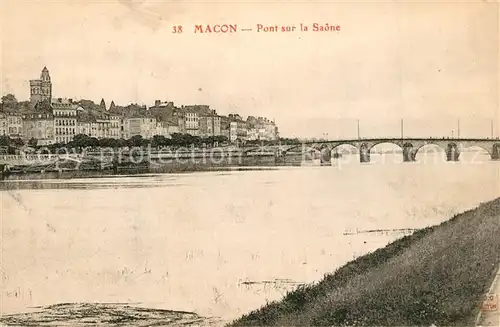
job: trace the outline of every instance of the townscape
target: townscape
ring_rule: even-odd
[[[279,137],[278,127],[275,122],[267,118],[250,116],[245,119],[237,113],[222,115],[208,105],[186,105],[176,106],[173,102],[157,100],[150,106],[136,104],[118,105],[111,101],[108,106],[103,98],[98,104],[91,100],[82,99],[78,100],[53,96],[51,76],[48,69],[44,66],[39,79],[30,80],[30,101],[18,101],[15,95],[9,94],[2,97],[0,112],[0,146],[14,145],[19,146],[26,145],[35,146],[64,145],[74,140],[77,135],[85,135],[104,144],[118,142],[115,140],[143,139],[147,140],[154,138],[167,139],[175,135],[185,135],[200,139],[208,139],[230,143],[253,141],[273,141]]]
[[[0,326],[212,326],[499,326],[500,268],[500,114],[498,43],[500,8],[498,1],[430,2],[246,1],[203,1],[113,0],[103,1],[43,0],[33,1],[1,0],[0,135]]]

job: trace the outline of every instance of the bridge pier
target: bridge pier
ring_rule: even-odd
[[[491,159],[494,160],[499,160],[500,158],[500,152],[499,150],[500,146],[498,144],[494,144],[493,147],[491,155]]]
[[[412,146],[405,146],[403,149],[403,162],[412,162],[416,160],[416,152],[414,151]]]
[[[368,153],[360,153],[360,161],[361,163],[365,163],[370,162],[370,154]]]
[[[450,153],[448,154],[447,152],[447,161],[459,161],[459,152],[458,154],[456,153]]]
[[[360,147],[359,151],[360,155],[360,161],[361,163],[365,163],[370,162],[370,155],[369,148],[367,144],[363,143]]]
[[[320,162],[321,166],[331,166],[331,150],[327,148],[326,149],[322,149],[320,155]]]
[[[458,148],[455,144],[450,144],[447,146],[446,153],[447,161],[459,161],[460,152]]]

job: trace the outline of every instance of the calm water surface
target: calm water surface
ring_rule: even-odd
[[[462,211],[499,196],[499,162],[488,161],[485,155],[462,153],[460,163],[447,163],[437,160],[400,164],[398,159],[372,155],[372,163],[362,165],[353,160],[340,159],[331,167],[300,167],[266,171],[240,171],[67,180],[47,180],[28,182],[3,182],[0,193],[2,230],[2,309],[4,313],[24,311],[27,307],[64,302],[132,302],[151,307],[191,311],[204,315],[231,319],[281,297],[299,284],[317,281],[349,260],[380,247],[402,236],[403,232],[394,229],[419,228],[439,223]],[[375,229],[388,230],[380,232],[366,232]]]

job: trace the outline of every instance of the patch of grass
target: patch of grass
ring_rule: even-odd
[[[318,326],[335,325],[365,326],[370,325],[472,325],[479,309],[481,297],[487,292],[499,263],[500,239],[500,198],[454,217],[440,225],[421,229],[382,248],[348,263],[316,284],[304,286],[286,295],[282,300],[270,303],[232,322],[229,326],[312,325]]]

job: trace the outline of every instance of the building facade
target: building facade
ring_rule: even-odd
[[[117,139],[121,138],[121,117],[117,115],[113,114],[110,114],[109,117],[110,124],[109,133],[109,137]]]
[[[77,123],[77,130],[76,134],[84,134],[88,136],[90,136],[91,130],[91,126],[89,121],[78,120]]]
[[[10,137],[11,138],[23,138],[23,128],[22,117],[20,113],[11,112],[7,112],[6,115],[7,124],[6,129],[6,135]]]
[[[157,129],[157,122],[155,118],[151,117],[138,117],[134,118],[123,118],[122,123],[122,137],[126,139],[136,136],[140,135],[144,138],[148,139],[153,137]]]
[[[195,110],[189,109],[185,111],[185,125],[186,133],[194,136],[199,135],[199,118],[198,114]]]
[[[237,140],[244,141],[248,139],[248,131],[246,123],[242,120],[237,120],[235,119],[231,121],[230,122],[229,138],[230,142],[234,142]]]
[[[257,120],[257,124],[259,131],[259,135],[260,139],[269,140],[275,140],[278,138],[278,134],[277,127],[274,122],[264,117],[258,117]]]
[[[91,132],[91,137],[95,137],[99,139],[104,138],[109,138],[110,136],[110,120],[101,118],[96,118],[96,120],[92,122],[91,122],[90,126]]]
[[[7,134],[7,118],[5,114],[0,112],[0,136],[6,136]]]
[[[54,119],[55,139],[55,143],[67,143],[73,140],[74,137],[77,133],[77,110],[83,110],[76,105],[75,105],[70,101],[66,99],[57,99],[52,99],[52,106]]]
[[[210,110],[209,114],[203,114],[199,119],[199,135],[205,137],[213,136],[217,136],[221,135],[221,117],[216,114],[218,113],[214,110]]]
[[[42,146],[49,145],[55,143],[54,126],[54,118],[52,113],[44,112],[34,112],[23,115],[23,123],[24,137],[26,141],[33,139],[38,140],[37,145]]]

